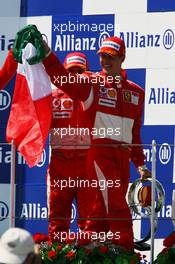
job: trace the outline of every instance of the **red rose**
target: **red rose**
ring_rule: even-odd
[[[48,252],[48,256],[50,259],[54,259],[55,258],[57,254],[56,251],[51,250],[51,251]]]
[[[44,234],[41,234],[41,238],[40,236],[41,242],[47,242],[48,240],[48,236]]]
[[[105,254],[109,253],[107,252],[109,251],[107,246],[102,246],[99,248],[99,252]]]
[[[67,258],[71,260],[71,259],[75,257],[75,252],[73,251],[69,251],[66,255]]]
[[[41,235],[43,234],[37,233],[34,235],[33,236],[34,241],[36,244],[40,244],[41,242]]]
[[[48,236],[44,235],[46,234],[36,233],[37,234],[33,235],[33,239],[36,245],[37,244],[41,244],[39,243],[44,242],[48,241]]]
[[[172,232],[165,240],[164,238],[163,245],[166,247],[172,247],[173,244],[175,244],[175,233],[173,230],[173,234]]]
[[[61,251],[62,247],[61,245],[58,245],[57,248],[58,251]]]
[[[50,246],[51,248],[52,244],[52,241],[50,241],[52,240],[48,241],[48,246]]]

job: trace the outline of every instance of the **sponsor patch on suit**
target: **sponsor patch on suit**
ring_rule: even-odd
[[[103,106],[115,108],[116,104],[116,101],[103,98],[99,98],[98,104]]]
[[[138,105],[139,99],[139,94],[135,92],[131,91],[130,91],[126,90],[128,91],[123,91],[123,100],[128,103],[131,103],[135,105]]]
[[[139,94],[134,92],[132,92],[131,101],[134,105],[138,105],[139,99]]]
[[[105,98],[112,100],[115,100],[116,102],[117,98],[117,92],[115,88],[112,88],[100,87],[100,97]]]
[[[67,99],[66,97],[65,99],[61,99],[61,110],[73,110],[73,103],[72,99],[67,98],[69,99]]]
[[[127,91],[123,91],[123,100],[126,102],[131,103],[131,91],[125,90]]]

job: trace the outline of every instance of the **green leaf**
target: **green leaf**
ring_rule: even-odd
[[[78,258],[83,259],[87,258],[84,248],[79,248],[77,252],[77,254]]]
[[[113,263],[111,259],[109,258],[105,258],[102,263],[105,264],[112,264]]]
[[[163,254],[159,254],[157,257],[157,263],[160,264],[171,264],[169,260],[169,257],[167,253],[166,254],[162,253]]]
[[[124,260],[124,257],[120,255],[116,257],[115,260],[115,264],[129,264],[129,261],[125,258]]]

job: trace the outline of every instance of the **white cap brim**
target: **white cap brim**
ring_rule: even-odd
[[[18,256],[13,253],[10,252],[2,246],[1,242],[0,245],[0,263],[11,264],[21,264],[23,263],[27,256],[25,255],[26,256],[22,255],[18,255]]]

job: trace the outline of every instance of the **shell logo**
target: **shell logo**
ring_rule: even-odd
[[[73,102],[70,100],[65,100],[63,103],[63,107],[67,109],[69,109],[73,106]]]

